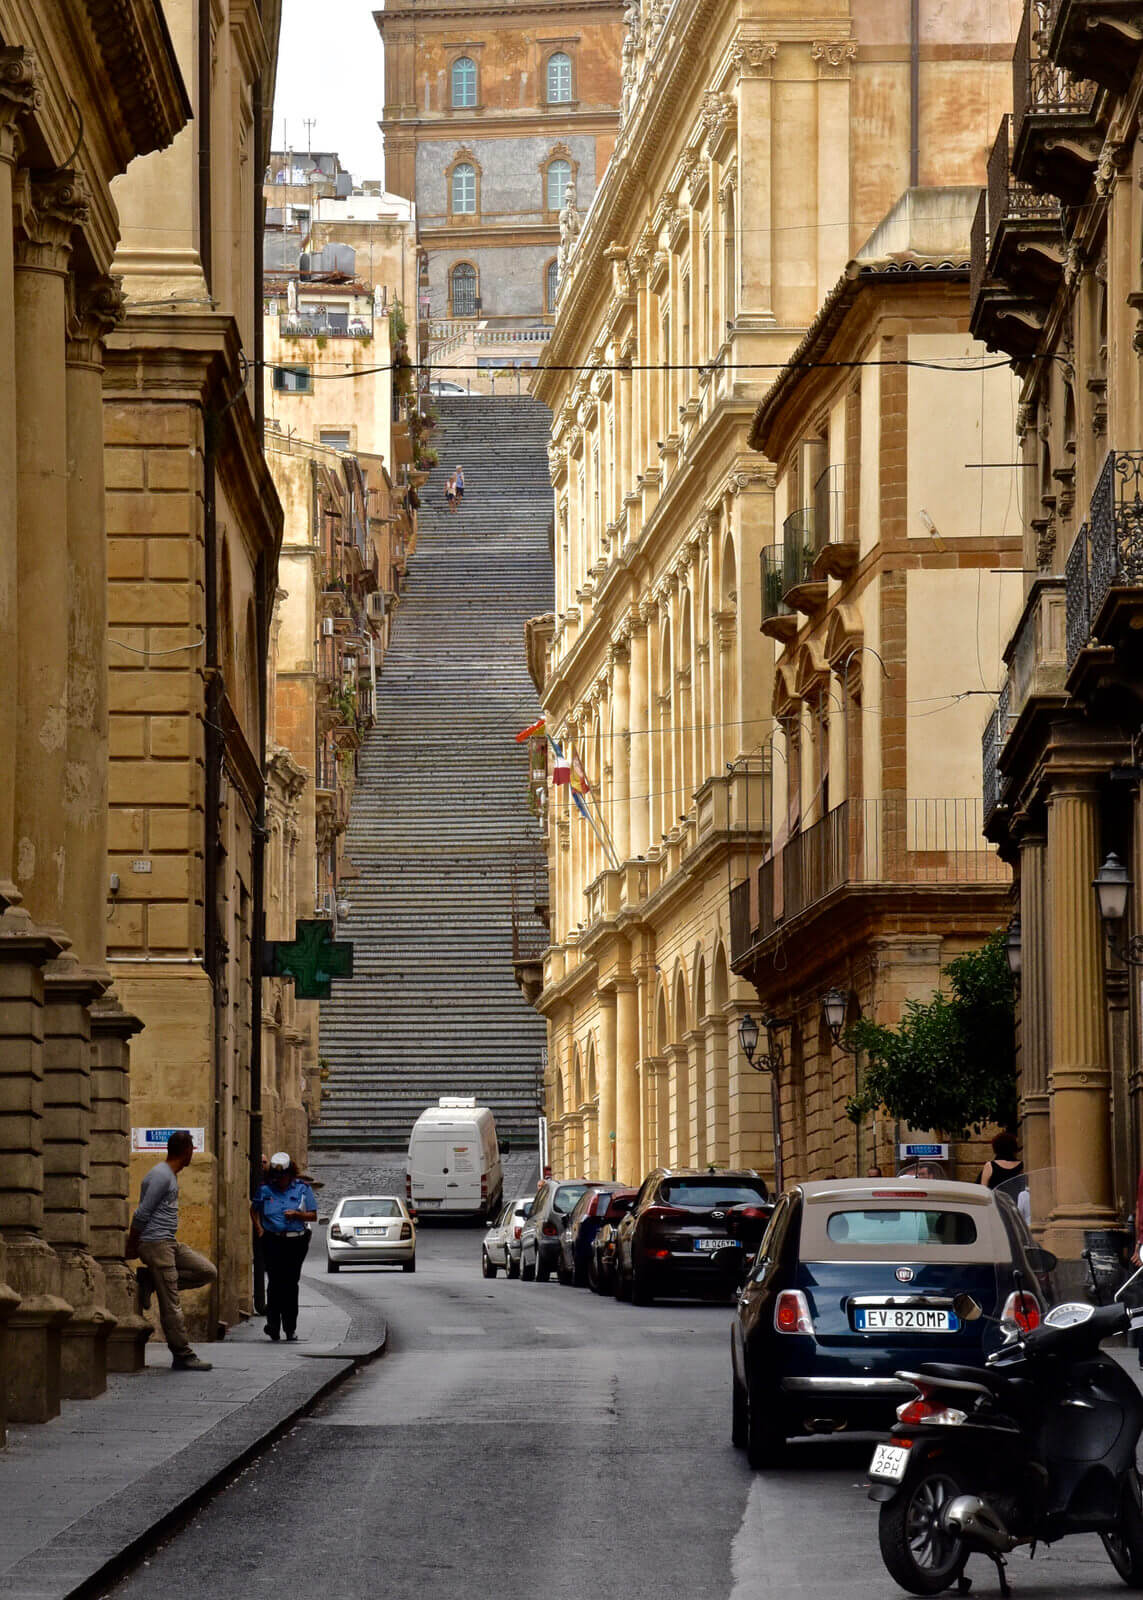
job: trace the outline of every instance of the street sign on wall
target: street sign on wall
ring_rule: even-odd
[[[167,1142],[171,1134],[178,1130],[176,1126],[162,1128],[151,1128],[133,1127],[131,1131],[131,1148],[133,1153],[155,1153],[165,1157],[167,1149]],[[203,1153],[205,1149],[205,1128],[191,1128],[185,1130],[191,1133],[194,1153]]]
[[[911,1142],[899,1144],[899,1160],[903,1162],[914,1160],[931,1160],[948,1161],[950,1144],[938,1142]]]

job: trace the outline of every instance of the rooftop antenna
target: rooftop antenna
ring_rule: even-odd
[[[307,155],[312,155],[312,129],[316,122],[317,118],[303,118],[303,124],[306,129],[307,137]]]

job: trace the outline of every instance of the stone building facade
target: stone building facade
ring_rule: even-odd
[[[122,230],[114,267],[122,276],[127,315],[109,341],[104,386],[110,685],[110,895],[104,912],[110,962],[124,1005],[145,1023],[132,1057],[131,1124],[201,1129],[204,1148],[182,1179],[181,1235],[219,1264],[218,1284],[187,1299],[197,1334],[237,1321],[250,1300],[249,1170],[261,1151],[262,1034],[257,1024],[264,900],[266,664],[283,515],[263,453],[259,361],[262,329],[259,240],[254,221],[268,145],[279,8],[244,0],[165,0],[164,11],[194,115],[168,149],[137,162],[114,186]],[[154,1155],[132,1156],[133,1191]]]
[[[968,333],[969,239],[978,188],[908,189],[841,277],[755,416],[750,443],[775,465],[775,545],[762,551],[762,631],[776,642],[768,775],[773,841],[731,895],[731,967],[758,990],[773,1103],[780,1108],[776,1164],[783,1178],[818,1178],[894,1169],[901,1139],[943,1136],[941,1130],[899,1128],[882,1116],[856,1126],[838,1111],[859,1088],[862,1061],[832,1036],[822,998],[831,990],[844,997],[847,1018],[897,1023],[908,1000],[927,1000],[939,986],[941,968],[1006,923],[1011,876],[983,839],[975,736],[980,706],[998,682],[1001,649],[1019,605],[1020,528],[1014,468],[980,469],[1014,407],[1014,380]],[[969,1144],[951,1151],[961,1176],[976,1181],[982,1154]]]
[[[1024,607],[1006,645],[1006,675],[982,744],[986,830],[1016,874],[1018,923],[1012,929],[1021,967],[1019,1022],[1024,1160],[1069,1176],[1048,1220],[1057,1230],[1102,1226],[1130,1218],[1143,1151],[1143,1075],[1140,1070],[1139,928],[1143,925],[1143,808],[1140,803],[1140,636],[1143,520],[1143,416],[1139,380],[1143,280],[1138,243],[1143,222],[1143,36],[1120,8],[1082,0],[1026,5],[1013,64],[1013,110],[997,129],[973,244],[973,329],[990,347],[1009,354],[1020,379],[1015,448],[1022,462]],[[1120,878],[1120,916],[1103,919],[1093,881]],[[1011,432],[995,444],[998,458],[1013,446]]]
[[[616,0],[560,0],[555,5],[522,0],[496,5],[424,0],[416,5],[390,4],[376,14],[385,44],[385,103],[383,121],[388,189],[416,200],[421,245],[427,258],[427,293],[431,316],[438,325],[477,319],[503,333],[546,323],[554,312],[560,214],[573,187],[580,211],[587,208],[603,176],[616,135],[623,8]],[[488,365],[535,361],[535,344],[504,339],[482,351]]]
[[[43,1422],[58,1413],[61,1397],[86,1398],[103,1391],[107,1369],[137,1367],[148,1330],[137,1314],[132,1277],[123,1259],[127,1213],[129,1040],[140,1027],[121,991],[111,988],[106,942],[107,632],[102,385],[106,343],[123,315],[123,298],[111,268],[120,230],[112,184],[135,161],[170,146],[189,115],[183,80],[156,10],[150,3],[42,5],[0,0],[0,459],[0,620],[7,688],[0,711],[0,1342],[0,1444],[6,1419]]]
[[[908,11],[835,3],[771,16],[744,0],[703,0],[672,6],[644,2],[627,6],[621,128],[607,173],[579,232],[569,218],[556,326],[534,389],[553,410],[551,458],[555,500],[556,613],[537,674],[552,737],[580,752],[611,840],[605,849],[556,789],[548,818],[553,932],[537,1007],[549,1018],[548,1112],[561,1168],[633,1179],[658,1161],[773,1164],[769,1089],[740,1052],[737,1023],[758,997],[730,968],[729,887],[759,861],[776,820],[767,813],[775,677],[772,644],[762,634],[761,550],[775,545],[775,469],[748,445],[753,411],[848,260],[907,186],[979,183],[994,106],[1006,102],[1011,37],[996,45],[996,7],[974,3],[934,16],[910,39]]]

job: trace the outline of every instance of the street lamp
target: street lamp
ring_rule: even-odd
[[[748,1013],[741,1018],[738,1029],[740,1046],[749,1063],[753,1066],[755,1054],[759,1039],[759,1026],[757,1021]]]
[[[1124,946],[1117,943],[1116,929],[1125,916],[1132,883],[1126,867],[1115,853],[1109,853],[1092,883],[1096,893],[1100,916],[1103,921],[1109,950],[1126,965],[1143,966],[1143,935],[1133,935]]]
[[[1022,939],[1020,914],[1013,915],[1008,924],[1005,940],[1005,953],[1010,973],[1016,986],[1019,986],[1022,968]]]
[[[790,1024],[774,1016],[765,1016],[762,1024],[767,1034],[767,1053],[756,1057],[760,1034],[759,1023],[748,1013],[739,1022],[739,1041],[743,1053],[752,1067],[759,1072],[779,1072],[783,1064],[783,1053],[781,1043],[777,1036],[778,1030]]]
[[[826,992],[822,1000],[822,1012],[834,1046],[840,1047],[842,1030],[845,1025],[849,1002],[849,995],[834,986]]]

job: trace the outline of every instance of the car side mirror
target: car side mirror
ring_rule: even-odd
[[[328,1225],[330,1218],[327,1216],[320,1216],[318,1219],[318,1226],[324,1226]]]

